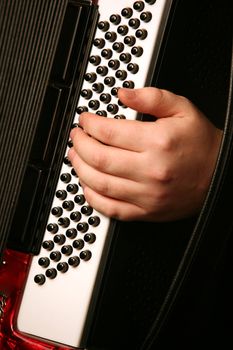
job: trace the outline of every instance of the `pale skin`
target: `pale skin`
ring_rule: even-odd
[[[69,151],[68,156],[80,179],[87,202],[98,211],[109,217],[127,221],[131,220],[152,221],[156,222],[176,220],[195,215],[200,211],[208,190],[216,163],[222,136],[222,131],[218,129],[186,98],[158,88],[148,87],[140,89],[119,89],[118,96],[123,103],[136,111],[156,117],[154,121],[142,121],[107,118],[86,112],[80,115],[79,123],[80,127],[72,129],[70,136],[74,145]]]

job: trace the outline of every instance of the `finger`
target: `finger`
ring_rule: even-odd
[[[182,111],[187,108],[188,104],[188,100],[182,96],[176,95],[169,91],[156,88],[152,87],[145,87],[147,88],[135,89],[130,89],[120,88],[118,91],[118,96],[121,101],[127,106],[142,113],[146,113],[154,116],[160,118],[164,117],[177,116]]]
[[[135,203],[141,198],[142,193],[144,193],[144,185],[131,180],[113,176],[108,174],[102,173],[95,169],[91,167],[80,158],[78,154],[70,149],[69,156],[81,182],[83,182],[94,191],[104,196],[111,197],[116,199],[125,201]]]
[[[76,128],[72,136],[73,146],[80,158],[85,162],[91,167],[104,173],[113,175],[119,177],[130,179],[135,181],[140,179],[142,175],[140,170],[141,168],[141,160],[140,153],[126,150],[110,146],[106,146],[95,139],[89,136],[79,128]],[[136,168],[139,171],[135,171]]]
[[[137,219],[141,218],[145,218],[145,213],[144,209],[134,204],[119,200],[118,200],[104,196],[96,192],[90,188],[84,183],[84,195],[89,205],[99,212],[108,217],[113,218],[120,220],[128,221]]]
[[[145,124],[148,123],[134,120],[125,120],[110,118],[104,118],[100,116],[85,112],[81,114],[79,119],[79,123],[86,133],[103,143],[109,145],[129,150],[136,151],[141,151],[140,142],[142,138],[147,138]],[[74,128],[71,132],[71,138],[74,132]]]

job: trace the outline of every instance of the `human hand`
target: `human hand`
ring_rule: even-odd
[[[73,129],[71,135],[73,146],[69,151],[68,156],[78,174],[87,202],[98,211],[107,216],[123,220],[162,221],[176,220],[196,214],[201,208],[209,186],[216,161],[221,140],[222,132],[218,129],[186,98],[161,89],[149,87],[140,89],[119,89],[118,97],[125,105],[140,112],[157,117],[152,122],[106,118],[89,113],[81,113],[79,122],[81,127]]]

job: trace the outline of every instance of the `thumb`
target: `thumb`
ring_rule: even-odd
[[[141,113],[149,114],[158,118],[169,117],[179,115],[182,110],[182,115],[187,106],[188,100],[182,96],[177,95],[169,91],[153,87],[144,87],[146,88],[134,89],[120,88],[118,91],[118,97],[123,104]]]

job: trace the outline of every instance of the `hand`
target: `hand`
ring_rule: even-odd
[[[220,145],[222,132],[218,129],[186,98],[161,89],[148,87],[140,89],[119,89],[118,96],[125,105],[140,112],[156,117],[154,121],[123,120],[103,117],[88,113],[80,115],[80,127],[72,130],[70,135],[74,145],[69,151],[68,155],[80,179],[87,202],[98,211],[107,216],[123,220],[164,221],[181,219],[195,214],[200,210],[207,192],[215,165]]]

